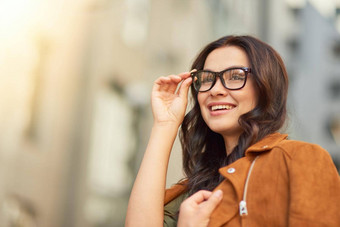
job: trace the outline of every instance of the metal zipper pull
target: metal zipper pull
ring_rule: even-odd
[[[242,200],[239,205],[239,208],[240,216],[247,216],[248,214],[247,208],[246,206],[246,202],[243,200]]]

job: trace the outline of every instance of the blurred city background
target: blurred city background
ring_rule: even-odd
[[[130,191],[146,145],[152,122],[150,103],[150,93],[153,82],[157,77],[187,71],[196,55],[205,44],[222,36],[230,34],[248,34],[253,35],[271,44],[283,57],[290,75],[289,120],[286,131],[292,138],[319,144],[329,151],[339,169],[340,158],[340,0],[84,0],[0,0],[0,131],[0,227],[118,227],[123,226]],[[176,140],[169,166],[168,187],[182,178],[180,144]]]

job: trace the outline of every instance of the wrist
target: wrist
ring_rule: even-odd
[[[182,123],[178,123],[174,121],[154,121],[153,124],[152,128],[162,129],[171,130],[176,130],[176,132],[179,128],[181,124]]]
[[[159,123],[159,122],[153,124],[151,133],[154,138],[159,138],[156,140],[162,141],[164,140],[168,142],[172,146],[176,138],[178,133],[179,127],[177,124],[173,123],[163,123],[165,122]]]

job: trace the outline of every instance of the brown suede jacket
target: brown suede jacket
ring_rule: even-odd
[[[215,188],[223,191],[223,197],[222,201],[213,212],[210,219],[209,226],[240,226],[259,227],[297,226],[301,227],[310,226],[316,227],[325,226],[340,227],[340,177],[328,152],[317,145],[298,141],[287,140],[287,135],[273,133],[247,149],[244,157],[227,166],[220,168],[220,173],[224,176],[225,180]],[[178,205],[185,197],[186,187],[178,184],[165,191],[165,202],[167,206],[177,200]],[[165,219],[168,217],[165,207]],[[168,226],[166,220],[164,225]]]

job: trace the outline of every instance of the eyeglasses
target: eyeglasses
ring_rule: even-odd
[[[207,70],[203,70],[195,71],[191,73],[191,76],[193,80],[193,85],[196,91],[199,92],[204,92],[208,91],[215,85],[217,77],[219,77],[224,87],[230,90],[237,90],[241,89],[245,86],[247,78],[248,73],[250,73],[252,69],[245,67],[232,67],[234,68],[229,68],[220,72],[214,72]]]

